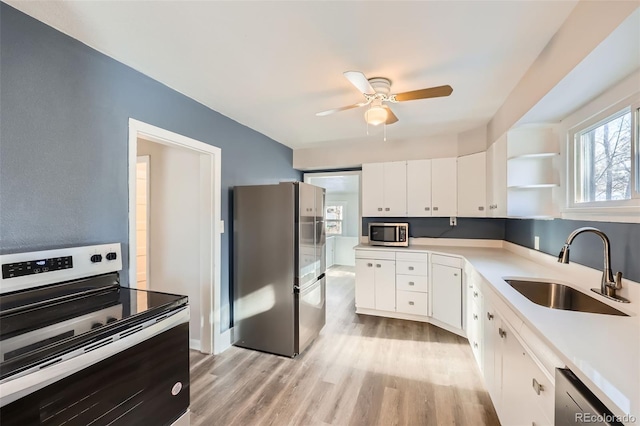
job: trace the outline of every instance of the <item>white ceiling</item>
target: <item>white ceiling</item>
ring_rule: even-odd
[[[486,124],[574,7],[577,1],[453,1],[401,2],[391,1],[283,2],[265,1],[243,2],[219,1],[27,1],[7,0],[9,4],[235,120],[293,148],[313,146],[327,142],[361,142],[367,140],[363,109],[352,110],[325,117],[316,117],[315,112],[359,102],[364,99],[341,74],[348,70],[360,70],[370,77],[383,76],[392,80],[393,93],[447,84],[455,89],[450,97],[406,102],[392,106],[400,121],[387,129],[390,140],[420,140],[432,135],[458,133]]]

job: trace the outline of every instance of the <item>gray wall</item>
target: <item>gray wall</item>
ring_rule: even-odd
[[[222,217],[228,225],[230,216],[229,193],[233,185],[271,183],[283,180],[300,180],[301,174],[292,168],[292,150],[226,117],[4,4],[0,3],[0,226],[0,252],[27,251],[61,246],[119,242],[123,244],[124,269],[123,284],[127,285],[128,269],[128,121],[130,117],[222,148]],[[222,276],[223,330],[229,323],[229,231],[222,236]]]
[[[557,256],[569,233],[578,228],[588,226],[602,230],[611,241],[612,272],[622,271],[624,276],[636,282],[640,282],[640,224],[586,221],[556,219],[550,220],[515,219],[507,219],[505,231],[506,240],[525,247],[534,248],[534,236],[540,236],[540,251]],[[570,255],[571,261],[597,269],[603,269],[603,244],[600,238],[591,233],[578,235],[570,247]]]

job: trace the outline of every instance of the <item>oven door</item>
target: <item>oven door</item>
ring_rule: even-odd
[[[50,366],[2,384],[0,416],[3,425],[118,425],[170,425],[187,411],[189,404],[189,310],[185,310],[158,322],[152,326],[76,357]]]

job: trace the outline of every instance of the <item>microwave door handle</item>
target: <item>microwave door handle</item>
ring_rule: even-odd
[[[395,229],[395,242],[399,242],[400,240],[400,230],[401,226],[396,226]]]

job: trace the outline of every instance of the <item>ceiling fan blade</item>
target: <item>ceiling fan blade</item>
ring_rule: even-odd
[[[449,96],[453,91],[452,87],[448,85],[443,85],[445,86],[440,86],[417,90],[400,93],[393,95],[396,101],[400,102],[405,101],[415,100],[429,98],[442,97]]]
[[[375,90],[373,89],[365,75],[361,72],[357,71],[348,71],[343,73],[344,75],[358,90],[364,94],[371,94],[371,95],[375,94]]]
[[[388,116],[387,120],[385,122],[386,125],[392,124],[398,121],[398,119],[389,106],[385,105],[383,105],[383,109],[384,108],[387,110]]]
[[[352,109],[364,106],[369,104],[371,102],[367,101],[364,101],[366,102],[363,102],[351,105],[333,109],[328,110],[316,113],[316,116],[324,116],[332,114],[336,112]]]

